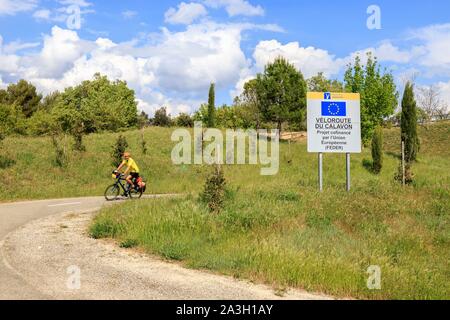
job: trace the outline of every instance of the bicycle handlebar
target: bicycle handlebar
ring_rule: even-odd
[[[113,171],[113,175],[114,174],[116,175],[116,179],[124,179],[125,177],[126,176],[122,173],[117,172],[119,171]]]

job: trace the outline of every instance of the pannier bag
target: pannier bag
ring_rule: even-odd
[[[142,177],[140,177],[137,179],[137,183],[140,189],[144,192],[145,192],[146,188],[146,183],[144,182]]]

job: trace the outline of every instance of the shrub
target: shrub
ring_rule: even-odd
[[[15,161],[6,157],[5,157],[2,155],[0,155],[0,169],[7,169],[9,167],[13,166],[15,163]]]
[[[57,123],[55,117],[51,113],[44,110],[39,110],[34,113],[32,117],[27,120],[27,130],[28,134],[35,136],[51,134],[51,133],[56,131],[57,127]]]
[[[412,171],[412,167],[410,163],[406,163],[405,166],[405,184],[407,184],[408,185],[413,183],[414,175]],[[402,171],[402,165],[401,162],[398,168],[398,171],[395,177],[395,180],[402,182],[403,178],[401,177],[403,176]]]
[[[382,129],[379,125],[375,130],[374,134],[372,138],[372,157],[373,163],[372,168],[374,173],[380,173],[383,165],[383,133]]]
[[[148,150],[147,151],[147,146],[146,146],[147,144],[145,140],[144,130],[142,128],[141,133],[141,150],[144,155],[146,155]]]
[[[55,149],[55,155],[56,153],[55,162],[56,166],[60,167],[64,167],[67,163],[67,158],[64,146],[61,142],[61,140],[58,136],[54,135],[52,137],[52,143]]]
[[[122,248],[132,248],[138,246],[138,241],[134,239],[127,239],[123,241],[122,241],[119,246]]]
[[[83,133],[80,131],[75,131],[73,134],[74,142],[73,149],[77,151],[83,152],[86,151],[86,148],[83,143]]]
[[[121,227],[119,222],[117,221],[104,220],[100,220],[93,224],[90,228],[89,233],[91,237],[95,239],[99,239],[111,237],[115,237],[117,235],[121,232]]]
[[[402,102],[401,127],[401,133],[402,139],[405,143],[405,158],[407,163],[413,162],[417,159],[417,155],[419,151],[420,146],[420,142],[418,137],[417,128],[417,107],[414,95],[414,87],[411,83],[407,83],[404,94]]]
[[[224,177],[223,170],[217,165],[213,172],[207,179],[204,188],[203,192],[201,195],[201,199],[209,208],[210,212],[214,213],[218,213],[223,208],[225,197],[225,191],[226,181]]]
[[[188,114],[184,113],[180,113],[176,119],[175,120],[176,126],[181,127],[192,127],[194,126],[194,122],[192,118]]]
[[[113,150],[111,155],[112,157],[112,164],[114,167],[118,167],[122,161],[122,157],[124,152],[125,152],[128,147],[128,143],[125,137],[121,135],[119,135],[115,144],[113,147]]]

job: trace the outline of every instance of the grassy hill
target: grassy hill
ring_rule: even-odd
[[[50,137],[10,137],[3,142],[0,154],[4,154],[16,164],[0,171],[2,175],[0,201],[12,201],[28,199],[36,199],[102,195],[107,186],[113,183],[111,172],[114,168],[112,164],[111,152],[119,133],[90,134],[83,140],[87,151],[82,153],[71,150],[73,142],[70,137],[66,137],[66,149],[68,157],[68,164],[64,169],[55,165],[55,151]],[[201,180],[194,179],[197,175],[197,169],[189,170],[174,167],[171,162],[170,156],[173,145],[170,139],[173,129],[155,128],[148,128],[145,133],[148,149],[146,156],[142,154],[140,146],[140,131],[130,131],[121,133],[128,141],[132,155],[138,163],[143,175],[150,181],[148,193],[159,193],[186,192],[192,189],[193,180],[201,184]]]
[[[416,177],[413,185],[403,188],[393,179],[399,160],[398,128],[385,130],[385,163],[381,175],[374,175],[366,168],[370,158],[370,149],[352,157],[352,192],[345,193],[345,155],[324,155],[324,193],[317,192],[317,156],[306,152],[306,142],[293,143],[290,149],[286,142],[281,145],[280,174],[270,177],[260,176],[258,166],[224,166],[228,187],[226,209],[218,215],[209,214],[196,198],[210,169],[206,166],[173,166],[169,158],[173,144],[170,140],[172,129],[150,128],[145,132],[149,148],[148,156],[139,152],[139,135],[137,131],[125,133],[135,158],[149,180],[149,193],[189,193],[185,198],[133,201],[102,210],[90,230],[94,237],[114,237],[125,246],[136,245],[151,253],[182,262],[186,267],[206,269],[273,285],[278,288],[295,287],[332,294],[340,297],[410,299],[450,298],[450,227],[449,223],[450,203],[450,122],[444,122],[419,129],[422,147],[418,162],[412,167]],[[69,196],[100,195],[111,180],[110,151],[118,134],[100,134],[86,137],[87,152],[82,154],[70,151],[70,163],[64,170],[53,165],[54,153],[49,138],[7,138],[3,147],[17,164],[1,171],[3,179],[0,183],[2,201]],[[380,266],[382,273],[382,290],[367,290],[367,268],[372,265]]]

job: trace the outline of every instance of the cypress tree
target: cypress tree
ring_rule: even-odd
[[[216,84],[212,83],[209,90],[208,107],[207,127],[211,128],[215,127],[215,85]]]
[[[128,147],[128,143],[125,137],[121,135],[120,134],[113,147],[112,153],[111,154],[112,160],[112,164],[114,167],[118,167],[122,161],[122,157],[124,152],[125,152]]]
[[[372,138],[372,150],[373,168],[373,172],[378,174],[379,172],[380,174],[383,164],[383,133],[382,129],[379,125],[375,130],[374,134]]]
[[[414,89],[413,85],[409,81],[406,85],[402,101],[401,129],[401,138],[405,143],[405,159],[408,164],[416,160],[420,145],[417,130],[417,107],[416,102],[414,96]]]

